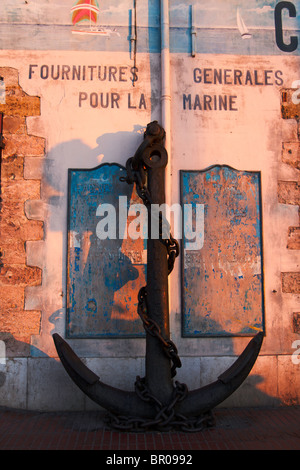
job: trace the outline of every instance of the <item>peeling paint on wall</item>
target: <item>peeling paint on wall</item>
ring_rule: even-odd
[[[69,196],[68,235],[69,239],[68,250],[68,290],[67,333],[69,338],[128,337],[144,337],[144,330],[141,321],[137,313],[138,295],[139,289],[146,284],[145,276],[146,272],[145,258],[146,240],[140,239],[132,240],[119,233],[121,228],[119,202],[122,197],[127,201],[126,211],[136,201],[141,202],[132,186],[120,181],[120,178],[126,176],[126,169],[116,164],[105,164],[95,169],[87,170],[69,170]],[[112,234],[113,238],[100,239],[97,235],[97,227],[100,219],[98,207],[104,204],[115,210],[116,219],[108,218],[105,229],[109,235],[110,225],[118,233]],[[131,220],[126,215],[127,224]]]
[[[258,330],[262,330],[264,321],[261,222],[260,174],[256,172],[244,172],[235,170],[226,166],[215,166],[207,170],[199,171],[181,171],[182,197],[182,204],[204,204],[204,245],[200,250],[190,252],[185,249],[185,238],[183,245],[182,291],[183,300],[183,336],[198,336],[255,335]]]

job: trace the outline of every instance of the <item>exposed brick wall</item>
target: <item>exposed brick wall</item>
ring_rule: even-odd
[[[40,200],[40,180],[26,179],[24,168],[27,159],[45,156],[45,139],[27,134],[26,116],[36,116],[40,114],[40,97],[30,97],[23,91],[18,82],[18,71],[12,68],[0,67],[0,74],[4,79],[6,90],[5,104],[0,104],[0,111],[4,113],[4,119],[3,132],[5,148],[2,152],[1,179],[1,194],[0,245],[1,258],[0,273],[0,337],[6,338],[7,355],[21,356],[28,354],[31,335],[39,333],[41,312],[36,310],[29,311],[24,309],[25,287],[40,285],[42,273],[39,267],[26,266],[26,242],[32,240],[40,240],[44,238],[43,221],[27,219],[25,211],[25,202],[29,200]]]
[[[289,89],[283,89],[281,97],[281,114],[283,119],[294,119],[297,126],[298,134],[298,140],[290,142],[284,142],[282,148],[282,162],[298,170],[300,170],[300,144],[299,127],[300,105],[292,102],[292,95],[295,90]],[[278,201],[283,204],[300,205],[300,171],[299,173],[295,181],[278,181]],[[281,273],[282,289],[282,293],[300,294],[300,272],[285,272]],[[290,250],[300,250],[300,219],[299,226],[288,228],[287,237],[287,248]],[[300,333],[299,313],[294,311],[292,322],[292,330],[296,333]]]
[[[299,205],[300,203],[300,186],[298,182],[284,181],[279,181],[278,186],[278,192],[279,202],[285,204],[290,204]]]
[[[300,292],[300,273],[290,272],[284,272],[286,273],[282,273],[282,292],[287,293],[292,293],[299,294]]]

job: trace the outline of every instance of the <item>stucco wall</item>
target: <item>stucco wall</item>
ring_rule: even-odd
[[[0,406],[46,410],[69,409],[89,409],[97,407],[72,383],[58,359],[52,338],[54,332],[66,336],[67,223],[68,168],[93,168],[102,163],[114,162],[124,165],[142,141],[144,129],[148,122],[161,119],[160,85],[161,81],[159,19],[158,2],[150,2],[147,9],[138,7],[138,39],[136,57],[131,54],[128,32],[128,12],[132,10],[131,1],[104,6],[103,24],[110,28],[117,27],[118,34],[97,41],[76,39],[70,34],[69,13],[72,1],[59,12],[55,2],[22,4],[6,0],[0,6],[4,23],[0,73],[5,85],[5,94],[0,109],[4,114],[4,134],[5,148],[2,153],[1,182],[1,293],[0,334],[2,357],[0,363]],[[257,27],[257,18],[262,21],[262,29],[247,43],[236,34],[236,13],[216,2],[216,7],[225,9],[224,17],[218,12],[218,28],[209,8],[204,15],[196,1],[197,45],[195,57],[191,57],[190,14],[184,3],[170,1],[171,39],[171,137],[169,170],[171,177],[167,191],[172,203],[180,202],[180,170],[203,170],[213,165],[228,165],[238,170],[260,172],[262,184],[262,250],[263,254],[265,338],[260,355],[248,379],[223,405],[240,406],[299,404],[300,331],[299,324],[299,100],[294,83],[300,78],[298,49],[291,54],[279,50],[275,43],[273,18],[275,2],[267,9],[253,0],[244,17]],[[176,343],[183,364],[176,377],[193,389],[213,381],[235,360],[249,341],[249,337],[218,337],[184,338],[182,334],[181,262],[178,258],[169,282],[171,339]],[[68,340],[79,357],[108,384],[129,390],[133,389],[136,376],[144,374],[145,339],[140,338],[86,339]],[[227,97],[227,108],[220,108],[218,96]]]

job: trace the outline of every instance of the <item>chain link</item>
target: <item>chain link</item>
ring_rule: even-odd
[[[148,209],[151,207],[152,201],[151,195],[147,187],[146,182],[146,174],[142,164],[137,171],[132,168],[132,164],[133,156],[127,160],[126,165],[127,177],[121,177],[120,180],[131,184],[135,183],[138,196],[141,198],[144,204]],[[170,274],[174,268],[175,260],[179,255],[180,249],[178,241],[174,238],[169,230],[169,224],[161,212],[159,212],[159,229],[160,239],[162,243],[166,246],[168,258],[168,274]],[[166,231],[169,232],[169,238],[162,238]],[[163,227],[165,227],[165,231],[164,232]]]
[[[173,378],[176,374],[176,368],[181,368],[181,361],[178,354],[178,350],[175,344],[169,339],[164,338],[161,333],[161,329],[155,320],[151,319],[147,314],[147,294],[146,285],[139,290],[138,296],[138,313],[143,323],[144,328],[149,334],[158,338],[162,345],[165,353],[173,363],[171,370],[171,375]]]

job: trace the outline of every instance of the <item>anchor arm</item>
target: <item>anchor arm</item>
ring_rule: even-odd
[[[121,390],[101,382],[99,377],[87,367],[75,353],[65,340],[55,332],[53,338],[59,357],[67,373],[77,386],[90,398],[98,404],[112,413],[123,415],[133,416],[145,418],[151,418],[153,415],[153,409],[149,403],[141,400],[135,392]]]
[[[54,334],[53,339],[61,361],[65,369],[71,378],[80,389],[95,402],[109,411],[114,414],[127,416],[138,419],[151,419],[157,413],[150,402],[141,400],[135,392],[130,392],[114,388],[101,382],[97,375],[84,365],[72,349],[58,334]],[[258,356],[263,340],[264,332],[260,332],[251,340],[243,352],[235,362],[226,372],[219,376],[218,380],[201,388],[191,391],[185,396],[184,400],[177,403],[176,408],[176,414],[188,417],[195,417],[211,410],[221,403],[227,398],[242,384],[249,374]]]

